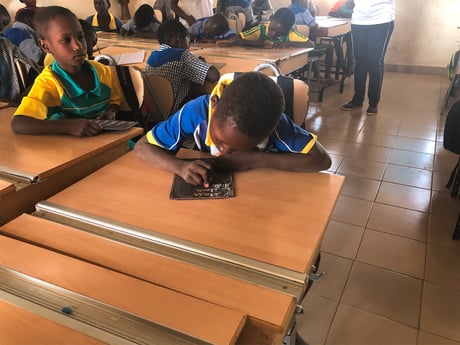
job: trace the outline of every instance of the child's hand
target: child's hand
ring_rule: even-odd
[[[202,184],[205,188],[209,187],[209,183],[210,171],[212,169],[212,165],[210,163],[200,160],[196,160],[192,161],[182,161],[183,163],[180,168],[178,175],[182,177],[186,182],[191,184],[196,185]]]
[[[114,120],[116,116],[116,112],[110,109],[107,110],[97,116],[96,119],[101,120]]]
[[[67,120],[68,134],[78,137],[86,137],[93,136],[101,132],[102,128],[94,122],[84,119],[76,119],[72,120]],[[65,121],[64,119],[60,121]]]

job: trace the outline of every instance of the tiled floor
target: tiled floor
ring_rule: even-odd
[[[339,106],[351,100],[353,81],[347,79],[344,93],[340,94],[334,85],[326,89],[323,103],[311,103],[306,127],[319,135],[319,140],[334,158],[330,172],[348,176],[322,244],[322,259],[320,270],[325,272],[323,279],[314,284],[303,303],[305,314],[298,317],[298,331],[309,344],[374,344],[397,345],[460,344],[460,241],[451,240],[451,236],[460,208],[460,201],[450,197],[449,191],[444,186],[458,157],[442,148],[444,116],[439,116],[439,105],[448,84],[447,76],[395,73],[386,73],[383,88],[382,98],[377,116],[366,116],[364,104],[363,110],[341,111]]]

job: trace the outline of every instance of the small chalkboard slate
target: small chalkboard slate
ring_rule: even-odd
[[[202,185],[193,185],[188,183],[179,176],[174,174],[174,177],[170,194],[170,199],[175,200],[205,199],[220,198],[218,199],[234,197],[234,193],[233,176],[231,172],[219,171],[214,171],[213,169],[211,176],[211,184],[207,189]]]
[[[138,123],[134,121],[108,120],[91,120],[93,121],[97,124],[102,127],[103,130],[115,131],[122,130],[126,130],[133,127]]]

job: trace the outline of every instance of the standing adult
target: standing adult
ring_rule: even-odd
[[[354,95],[351,101],[342,106],[342,110],[350,110],[362,107],[365,95],[367,76],[369,76],[368,93],[369,105],[367,111],[368,116],[377,114],[380,99],[384,70],[384,58],[394,26],[395,10],[395,0],[354,0],[355,5],[353,11],[351,28],[353,43],[353,49],[355,61],[354,78]]]

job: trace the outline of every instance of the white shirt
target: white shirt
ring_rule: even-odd
[[[393,21],[395,18],[395,0],[354,0],[355,5],[353,10],[352,19],[352,24],[363,25],[371,25],[387,23]]]
[[[213,0],[180,0],[179,5],[186,13],[193,16],[197,20],[201,18],[208,17],[213,15]]]

